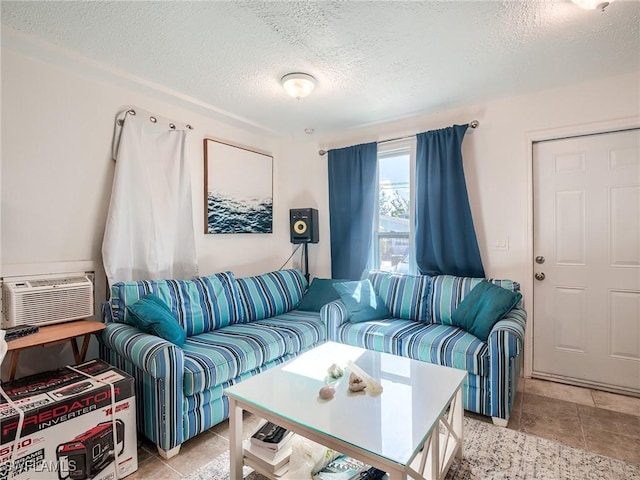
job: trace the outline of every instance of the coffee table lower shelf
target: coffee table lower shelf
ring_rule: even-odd
[[[244,464],[270,480],[298,480],[300,479],[294,478],[287,473],[278,476],[266,470],[256,462],[255,462],[250,458],[244,455],[243,462]],[[448,444],[441,464],[443,473],[441,478],[445,476],[449,469],[453,460],[455,457],[458,450],[458,441],[448,442]],[[421,455],[419,455],[414,461],[410,468],[416,471],[420,469]],[[431,471],[432,465],[431,456],[429,455],[425,463],[425,471]],[[445,433],[440,433],[440,445],[444,445],[447,441]],[[382,480],[389,480],[389,476],[387,474]],[[415,477],[418,478],[432,478],[430,477]],[[413,478],[411,474],[409,478]]]
[[[388,472],[387,476],[388,480],[442,480],[446,475],[455,457],[462,458],[463,434],[463,414],[462,391],[460,387],[448,407],[429,433],[421,449],[409,465],[404,466],[379,457],[372,453],[361,450],[356,447],[308,430],[297,424],[251,405],[229,397],[230,425],[230,480],[243,480],[243,464],[248,466],[271,480],[296,480],[287,475],[277,476],[261,467],[243,454],[242,439],[242,411],[246,410],[258,416],[287,428],[304,437],[357,459],[367,464]]]

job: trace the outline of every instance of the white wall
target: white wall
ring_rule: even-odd
[[[327,149],[392,138],[464,123],[477,119],[481,125],[475,130],[469,130],[463,143],[464,168],[474,221],[486,274],[491,277],[511,279],[526,283],[525,273],[527,262],[527,221],[528,215],[529,161],[528,138],[543,131],[571,127],[573,131],[592,132],[592,125],[626,117],[636,117],[635,123],[640,124],[640,74],[636,73],[522,96],[499,99],[483,103],[347,132],[343,135],[320,139],[321,148]],[[326,183],[318,183],[315,195],[323,205],[328,203]],[[509,251],[498,251],[495,247],[497,241],[507,239],[509,243]],[[330,255],[320,260],[320,270],[330,264]],[[326,166],[326,156],[321,161]]]
[[[2,257],[3,275],[14,265],[100,259],[102,237],[115,164],[110,157],[115,114],[126,105],[135,105],[163,116],[194,125],[195,130],[189,133],[186,154],[191,168],[194,205],[194,219],[201,272],[205,273],[235,267],[240,275],[260,272],[275,266],[288,249],[288,210],[279,197],[287,159],[280,154],[278,139],[245,131],[155,98],[8,51],[2,51],[2,138],[3,195],[2,200]],[[219,138],[274,154],[274,235],[204,235],[203,137]]]
[[[58,66],[2,46],[2,162],[0,226],[0,278],[20,275],[60,273],[81,270],[96,270],[99,278],[97,311],[106,291],[101,262],[101,247],[115,164],[110,156],[115,115],[126,106],[132,105],[195,127],[188,135],[186,154],[192,175],[194,218],[200,273],[205,274],[229,269],[242,276],[278,269],[293,250],[289,240],[289,210],[292,198],[302,206],[315,206],[305,186],[295,181],[288,164],[298,160],[290,145],[273,136],[242,128],[204,115],[197,109],[186,108],[182,102],[163,99],[150,89],[130,88],[76,68]],[[203,137],[217,138],[274,155],[274,234],[204,235]],[[18,376],[73,362],[70,346],[53,346],[22,353]],[[90,353],[96,355],[95,344]]]
[[[479,129],[468,132],[463,143],[464,168],[474,221],[485,272],[488,277],[513,279],[522,283],[526,307],[529,313],[525,353],[525,375],[530,377],[532,365],[532,326],[536,318],[532,313],[533,281],[533,256],[531,214],[531,141],[608,131],[623,127],[640,126],[640,73],[634,73],[516,97],[504,98],[469,106],[347,132],[343,135],[320,139],[321,148],[328,149],[394,138],[449,126],[453,124],[464,124],[476,119],[480,122]],[[327,204],[328,192],[325,184],[318,184],[315,196],[321,204]],[[325,252],[317,268],[321,271],[330,271],[330,255]],[[496,250],[496,243],[508,240],[508,251]]]
[[[189,137],[187,151],[193,182],[194,221],[201,274],[230,269],[240,276],[260,273],[279,268],[293,250],[289,240],[289,208],[317,207],[320,217],[320,243],[309,247],[311,276],[330,276],[330,259],[327,176],[327,157],[318,155],[319,146],[326,149],[391,138],[478,119],[481,127],[467,135],[463,148],[466,177],[483,261],[488,276],[517,279],[527,285],[528,246],[528,137],[544,130],[570,127],[574,130],[592,129],[594,124],[627,117],[640,117],[640,74],[631,74],[518,97],[506,98],[347,132],[337,136],[293,142],[219,119],[148,88],[135,88],[68,65],[57,66],[9,48],[2,42],[2,137],[0,235],[0,276],[94,269],[101,273],[101,244],[114,167],[110,154],[115,114],[125,106],[133,105],[196,127]],[[274,233],[270,235],[203,235],[203,137],[219,138],[274,154]],[[69,347],[56,346],[26,354],[18,374],[26,374],[51,364],[53,358],[61,365],[73,362]],[[509,238],[509,251],[495,251],[495,241]],[[300,266],[297,254],[293,265]]]
[[[303,143],[294,143],[287,146],[283,156],[286,160],[287,168],[283,182],[287,191],[279,193],[288,196],[288,208],[317,208],[319,218],[319,243],[308,245],[309,255],[309,270],[311,277],[331,277],[328,199],[327,187],[328,183],[327,158],[318,155],[318,145],[314,142],[310,141]]]

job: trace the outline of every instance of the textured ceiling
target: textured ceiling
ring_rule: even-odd
[[[148,79],[271,130],[287,135],[304,136],[304,128],[313,128],[323,136],[353,128],[436,111],[445,108],[640,70],[640,1],[617,0],[603,13],[584,10],[565,0],[514,1],[328,2],[237,2],[119,1],[113,2],[1,1],[1,23],[137,76]],[[315,93],[299,102],[287,96],[278,81],[284,74],[298,70],[314,75],[319,82]]]

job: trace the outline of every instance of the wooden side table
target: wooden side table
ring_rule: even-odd
[[[84,361],[88,349],[90,338],[92,334],[97,334],[106,327],[100,321],[82,320],[69,322],[40,327],[37,333],[29,335],[7,342],[8,348],[7,354],[11,354],[9,373],[9,381],[14,379],[18,363],[19,355],[22,350],[39,346],[44,346],[62,343],[69,341],[71,344],[76,364]],[[83,337],[83,341],[81,349],[79,349],[76,339],[78,337]]]

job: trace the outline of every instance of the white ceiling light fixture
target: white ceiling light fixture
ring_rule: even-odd
[[[601,0],[570,0],[575,4],[585,9],[594,10],[598,10],[604,12],[605,8],[611,4],[614,0],[605,1]]]
[[[296,72],[297,73],[290,73],[282,77],[281,82],[286,92],[291,96],[297,99],[307,97],[314,90],[316,83],[315,78],[309,74]]]

